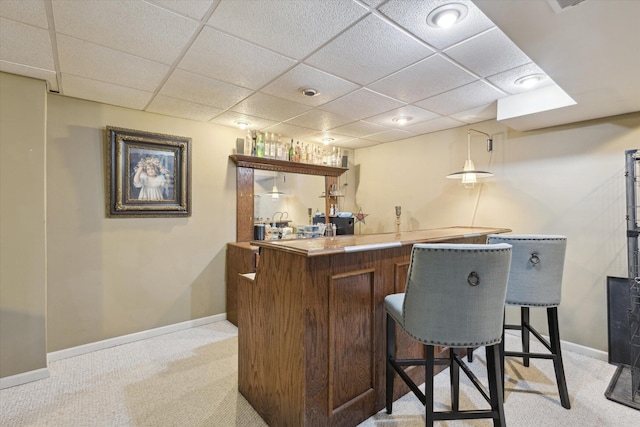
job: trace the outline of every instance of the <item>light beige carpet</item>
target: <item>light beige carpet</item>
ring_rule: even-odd
[[[228,322],[219,322],[50,363],[50,378],[6,389],[0,391],[0,427],[37,426],[73,427],[78,426],[238,426],[261,427],[266,425],[248,403],[237,391],[237,329]],[[508,359],[505,410],[508,425],[517,427],[570,426],[640,426],[640,411],[608,400],[603,395],[616,368],[605,362],[565,351],[565,366],[572,409],[566,410],[560,406],[551,361],[535,360],[528,369],[515,359]],[[383,410],[360,425],[367,427],[411,427],[424,425],[424,408],[411,393],[395,402],[393,416]],[[447,409],[449,396],[447,371],[436,377],[436,402],[440,409]],[[462,404],[471,407],[484,402],[462,375]],[[490,420],[436,422],[440,426],[491,426]],[[472,370],[484,381],[484,351],[476,351]],[[517,345],[518,338],[507,335],[507,348]]]

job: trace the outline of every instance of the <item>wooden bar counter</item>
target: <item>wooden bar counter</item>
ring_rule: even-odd
[[[403,292],[412,245],[416,243],[485,243],[487,234],[509,232],[503,228],[465,227],[451,227],[437,229],[370,235],[350,235],[327,238],[251,242],[261,249],[255,277],[240,276],[238,287],[239,390],[270,426],[355,426],[385,407],[385,322],[384,297],[389,294]],[[398,346],[403,352],[422,357],[423,346],[404,346],[399,335]],[[401,381],[397,381],[397,397],[407,392]],[[411,376],[421,375],[417,370]]]

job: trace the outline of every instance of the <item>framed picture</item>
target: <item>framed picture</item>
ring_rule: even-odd
[[[187,217],[191,215],[191,170],[190,138],[138,131],[107,126],[105,139],[106,179],[106,212],[108,217]]]

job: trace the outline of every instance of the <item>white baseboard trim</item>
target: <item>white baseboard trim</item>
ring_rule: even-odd
[[[34,370],[14,375],[0,378],[0,390],[7,388],[12,387],[47,378],[50,376],[48,368],[42,368]]]
[[[154,337],[207,324],[226,320],[226,313],[220,314],[192,320],[134,333],[83,345],[48,353],[47,358],[48,362],[51,362],[81,355],[100,350]]]
[[[599,360],[608,361],[608,353],[605,351],[599,350],[570,342],[561,340],[561,351],[569,351]],[[506,334],[510,334],[513,335],[518,336],[521,334],[519,332],[509,331],[505,331]],[[545,335],[541,335],[548,341],[549,337]],[[537,341],[534,336],[532,341]]]

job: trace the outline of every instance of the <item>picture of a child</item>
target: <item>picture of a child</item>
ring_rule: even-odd
[[[145,157],[138,162],[133,179],[133,186],[140,189],[138,200],[163,200],[164,189],[167,184],[167,175],[169,171],[161,166],[160,161],[157,157]]]

